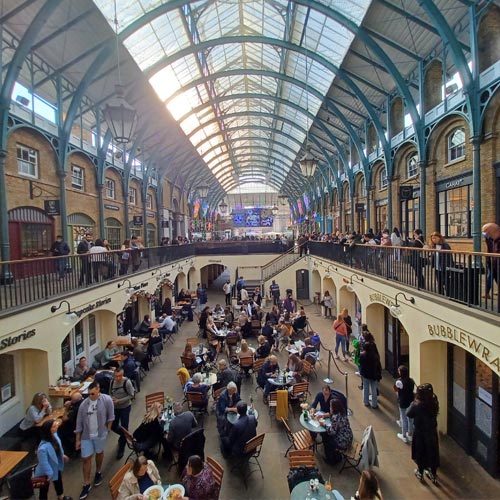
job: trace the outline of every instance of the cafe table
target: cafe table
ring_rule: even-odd
[[[340,492],[336,490],[327,491],[324,484],[319,483],[317,491],[310,491],[310,481],[304,481],[297,484],[293,489],[290,495],[290,500],[344,500],[344,498]]]
[[[28,455],[28,451],[14,451],[0,450],[0,480],[2,480],[24,459]]]
[[[81,389],[83,385],[82,383],[74,383],[72,384],[64,385],[60,385],[49,387],[48,394],[49,398],[61,398],[63,399],[70,398],[73,394]]]
[[[227,412],[226,414],[226,418],[228,422],[232,425],[239,419],[239,414],[236,412]],[[250,412],[250,408],[248,408],[247,413],[250,416],[253,415],[257,421],[259,417],[259,415],[258,411],[254,408],[252,409],[253,413],[248,413],[249,411]]]
[[[309,419],[307,422],[304,418],[304,411],[302,411],[299,418],[300,424],[306,429],[312,432],[321,433],[326,432],[326,426],[322,426],[319,421],[312,417],[309,417]],[[332,424],[330,418],[325,418],[324,421],[326,425]],[[321,415],[320,411],[318,414]]]
[[[36,422],[35,427],[40,427],[47,421],[51,419],[61,419],[63,416],[65,412],[65,407],[60,407],[62,408],[57,408],[53,409],[52,413],[48,415],[47,415],[43,418],[37,423]]]
[[[267,379],[268,382],[277,389],[282,389],[290,386],[294,384],[295,383],[295,379],[296,378],[287,376],[285,377],[280,376],[278,377],[271,377]]]
[[[217,374],[215,373],[209,373],[208,376],[203,372],[201,372],[202,378],[202,379],[201,383],[204,384],[212,386],[213,385],[217,382]]]

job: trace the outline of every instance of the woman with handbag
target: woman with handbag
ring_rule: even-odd
[[[70,496],[65,496],[63,487],[62,476],[62,472],[64,468],[64,464],[68,461],[68,457],[64,454],[61,442],[57,433],[59,425],[59,421],[54,419],[50,419],[41,426],[40,431],[41,441],[37,449],[38,463],[35,469],[32,481],[33,486],[40,488],[39,500],[47,500],[50,483],[52,480],[58,500],[72,500]],[[46,477],[45,482],[42,477]]]

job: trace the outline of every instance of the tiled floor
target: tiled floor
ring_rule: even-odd
[[[373,425],[378,445],[380,467],[375,469],[380,479],[382,493],[385,499],[398,498],[418,499],[437,498],[500,498],[500,483],[487,474],[474,460],[469,457],[447,436],[441,436],[441,467],[439,471],[439,488],[427,481],[421,485],[413,475],[414,465],[410,456],[410,446],[403,443],[395,436],[398,431],[395,421],[398,415],[392,385],[393,379],[386,373],[381,387],[380,410],[374,411],[363,406],[353,363],[339,363],[348,372],[349,396],[349,405],[353,412],[350,421],[356,438],[360,439],[363,429],[369,424]],[[281,425],[269,417],[267,408],[262,402],[261,392],[255,397],[253,378],[242,383],[242,398],[248,400],[252,394],[260,414],[258,431],[266,433],[260,460],[264,473],[264,480],[258,472],[252,474],[247,491],[238,476],[230,473],[231,463],[224,460],[220,454],[214,414],[204,418],[206,440],[205,454],[216,457],[226,469],[221,495],[221,499],[288,499],[289,495],[286,479],[288,468],[288,462],[284,455],[288,442]],[[139,424],[144,411],[144,395],[161,389],[174,399],[180,399],[182,394],[180,384],[175,373],[180,365],[179,357],[185,338],[196,335],[197,327],[196,322],[186,323],[182,327],[173,345],[169,343],[162,356],[162,362],[157,362],[143,382],[141,391],[137,396],[132,412],[131,431]],[[338,474],[338,466],[330,467],[321,459],[322,445],[317,451],[320,470],[325,478],[331,477],[332,485],[348,499],[355,493],[359,478],[358,472],[348,469],[342,475]],[[117,436],[113,434],[108,441],[103,471],[105,480],[101,486],[92,490],[88,499],[110,499],[107,482],[123,462],[115,460]],[[332,346],[333,340],[331,321],[320,317],[318,306],[307,306],[306,310],[313,329],[321,334],[322,340],[327,346]],[[77,499],[81,488],[81,463],[77,460],[68,464],[64,473],[65,493]],[[215,282],[209,293],[209,305],[223,302],[222,283]],[[326,375],[326,359],[318,368],[318,380],[313,379],[311,391],[313,395],[319,390]],[[173,482],[177,479],[174,469],[167,471],[168,464],[160,460],[157,465],[165,482]],[[333,372],[334,386],[337,390],[344,391],[344,378],[337,372]],[[289,418],[293,430],[298,430],[301,424],[291,414]],[[282,352],[279,359],[284,366],[286,356]]]

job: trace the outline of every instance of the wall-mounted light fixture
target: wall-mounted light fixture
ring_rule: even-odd
[[[357,274],[353,273],[349,279],[344,277],[343,280],[343,282],[348,284],[347,289],[350,292],[354,292],[355,290],[353,286],[353,280],[354,276],[359,282],[364,282],[364,278],[357,275]]]
[[[153,270],[151,274],[151,276],[153,276],[157,274],[161,274],[162,272],[160,268],[156,268],[158,269]]]
[[[118,284],[117,287],[119,289],[123,287],[127,282],[129,286],[126,290],[125,290],[128,295],[132,294],[134,291],[134,289],[129,279],[125,279],[123,282]]]
[[[394,298],[395,302],[390,308],[390,313],[394,318],[398,319],[402,316],[402,312],[400,306],[400,304],[398,304],[398,297],[401,296],[407,301],[412,304],[415,304],[415,300],[413,296],[407,297],[405,293],[401,292],[398,292]]]
[[[78,317],[76,313],[72,311],[71,312],[71,307],[69,302],[65,300],[62,300],[57,306],[55,305],[51,306],[51,313],[55,313],[57,311],[61,308],[63,304],[67,304],[67,310],[65,315],[62,320],[63,324],[67,326],[71,325]]]
[[[331,276],[331,271],[333,271],[337,272],[338,270],[337,266],[329,265],[326,270],[325,277],[326,278],[330,278]]]

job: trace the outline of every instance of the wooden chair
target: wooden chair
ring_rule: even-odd
[[[222,393],[222,392],[228,387],[224,386],[219,388],[218,389],[213,391],[212,395],[213,401],[212,411],[215,411],[216,405],[219,398]]]
[[[276,414],[277,402],[277,391],[274,391],[269,393],[268,398],[268,409],[271,420],[271,424],[272,424],[273,418]]]
[[[164,392],[162,390],[161,392],[157,392],[149,394],[145,396],[145,400],[146,410],[150,408],[152,404],[157,402],[164,406],[165,396]]]
[[[254,471],[249,471],[249,467],[252,459],[254,459],[254,463],[259,467],[262,479],[264,478],[262,468],[258,459],[265,436],[264,432],[247,441],[244,449],[244,453],[241,460],[236,459],[231,470],[232,472],[236,470],[243,472],[243,479],[246,490],[247,488],[247,479]]]
[[[247,375],[245,376],[250,376],[249,373],[250,370],[253,370],[254,362],[253,354],[252,356],[247,356],[239,358],[239,363],[240,373]]]
[[[136,443],[137,444],[133,436],[128,430],[123,427],[120,427],[120,431],[126,439],[126,443],[127,447],[130,451],[130,452],[125,461],[126,462],[128,461],[131,456],[135,455],[135,459],[139,456],[140,452],[141,451],[137,449]]]
[[[132,462],[127,462],[117,471],[108,483],[112,500],[116,500],[118,496],[119,487],[123,481],[125,474],[130,470],[132,466]]]
[[[252,334],[256,336],[260,335],[262,328],[262,323],[261,321],[257,319],[258,320],[252,320],[251,323],[251,328]]]
[[[185,396],[187,401],[189,410],[196,414],[202,416],[207,413],[208,400],[205,397],[203,393],[194,391],[188,391]]]
[[[309,468],[316,468],[316,461],[313,449],[305,449],[303,450],[290,450],[288,457],[289,459],[289,465],[290,469],[302,467]]]
[[[300,382],[293,385],[291,390],[289,394],[289,403],[295,416],[294,403],[300,404],[307,400],[307,396],[309,392],[309,382]]]
[[[180,358],[182,365],[188,370],[190,374],[192,374],[194,370],[194,366],[195,358],[192,358],[184,356],[181,355]]]
[[[305,360],[306,359],[302,360],[302,375],[307,378],[308,382],[310,379],[310,377],[312,373],[314,373],[317,379],[317,375],[312,364]]]
[[[200,342],[200,338],[198,337],[191,337],[186,339],[186,343],[190,343],[193,348],[199,345]]]
[[[290,428],[286,419],[281,418],[282,423],[285,428],[288,438],[291,443],[285,454],[285,458],[293,447],[297,450],[307,450],[309,449],[314,450],[315,444],[311,436],[311,434],[308,430],[304,429],[294,432],[292,432]]]
[[[220,493],[224,472],[224,468],[213,458],[209,456],[207,456],[206,461],[211,470],[214,477],[215,481],[219,488],[219,489],[218,493]],[[219,494],[217,494],[217,499],[219,498]]]
[[[253,362],[253,366],[252,370],[255,377],[255,381],[256,385],[255,392],[259,389],[263,390],[262,389],[258,384],[257,382],[258,374],[263,365],[265,361],[264,357],[263,359],[258,359]]]
[[[353,440],[351,447],[347,450],[338,450],[342,456],[342,465],[339,471],[339,475],[344,469],[354,468],[357,472],[361,474],[361,472],[358,467],[362,457],[362,443]]]

